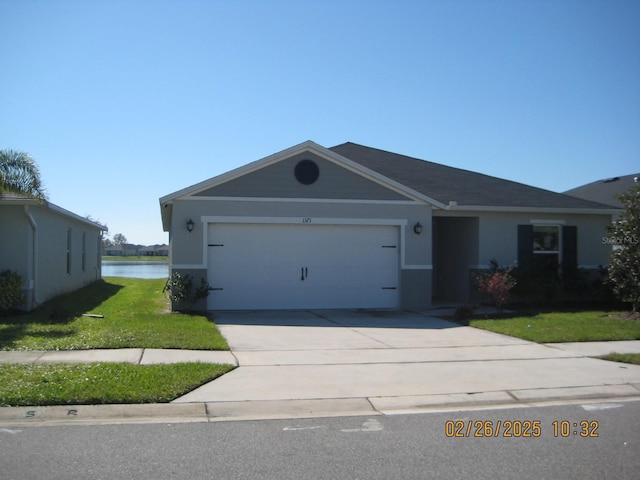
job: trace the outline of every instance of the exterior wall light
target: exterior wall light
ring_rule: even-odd
[[[191,233],[193,231],[194,227],[194,223],[190,218],[186,224],[186,227],[189,233]]]
[[[414,225],[413,230],[416,235],[420,235],[421,234],[423,230],[423,227],[419,222]]]

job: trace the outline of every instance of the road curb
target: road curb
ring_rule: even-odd
[[[0,407],[0,427],[11,427],[76,425],[167,423],[206,423],[226,421],[236,421],[305,418],[409,414],[426,413],[431,411],[527,407],[554,404],[588,403],[618,401],[640,401],[640,385],[616,385],[527,390],[512,392],[505,391],[390,397],[278,400],[258,401],[149,404],[92,405],[29,407]]]
[[[208,422],[205,404],[134,404],[100,405],[39,406],[27,407],[0,407],[0,426],[33,426],[83,424],[116,424],[139,423],[175,423]]]

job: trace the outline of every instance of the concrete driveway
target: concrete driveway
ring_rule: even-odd
[[[554,399],[627,397],[640,396],[640,366],[627,365],[590,358],[584,352],[535,343],[459,325],[429,316],[429,312],[318,310],[314,311],[258,311],[217,313],[214,319],[238,360],[239,368],[177,399],[175,403],[204,402],[221,416],[247,402],[298,402],[302,411],[317,408],[321,400],[346,401],[340,408],[381,412],[446,405],[534,402]]]

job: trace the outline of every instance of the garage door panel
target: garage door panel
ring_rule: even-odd
[[[208,301],[210,309],[325,308],[392,308],[398,306],[398,228],[389,226],[310,225],[283,224],[211,224],[209,228],[209,245],[225,245],[208,248],[209,283],[213,287],[222,289],[211,291]]]

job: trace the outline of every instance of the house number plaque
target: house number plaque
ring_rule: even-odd
[[[303,217],[302,219],[302,223],[305,224],[312,223],[312,218],[310,217]]]

